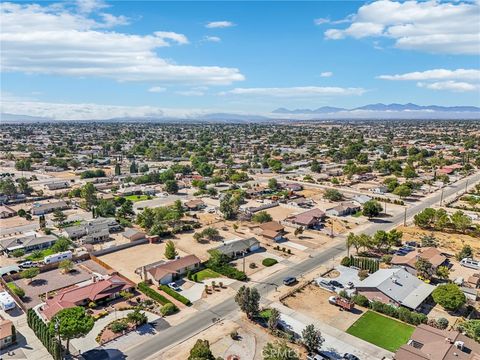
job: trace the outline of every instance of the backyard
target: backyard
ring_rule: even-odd
[[[347,333],[390,351],[394,352],[399,349],[402,345],[407,343],[414,330],[413,326],[401,322],[381,315],[371,311],[368,311],[358,319],[351,327],[347,329]]]

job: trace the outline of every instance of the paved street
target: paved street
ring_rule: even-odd
[[[159,334],[127,350],[125,354],[129,359],[146,359],[150,356],[163,349],[198,333],[220,318],[224,318],[239,310],[232,297],[222,303],[214,306],[207,310],[195,314],[193,318],[159,333]],[[344,245],[342,244],[330,248],[319,253],[313,253],[312,257],[287,269],[280,271],[265,279],[263,283],[256,285],[262,297],[275,290],[277,286],[281,286],[283,278],[287,276],[293,276],[298,277],[342,255],[346,250]],[[390,218],[386,221],[371,222],[362,232],[372,234],[379,230],[389,230],[403,222],[405,216],[401,214]],[[439,202],[441,197],[441,190],[423,199],[416,204],[407,209],[407,219],[414,215],[425,208]],[[461,180],[456,184],[446,187],[444,190],[443,198],[445,199],[464,189],[467,179],[470,185],[480,181],[480,172],[467,178]]]

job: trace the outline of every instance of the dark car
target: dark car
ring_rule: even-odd
[[[338,281],[332,280],[330,281],[330,285],[331,285],[338,288],[343,288],[344,286],[340,283]]]
[[[350,360],[360,360],[357,356],[350,353],[346,353],[343,355],[343,359]]]
[[[295,284],[297,281],[298,280],[294,277],[288,277],[284,279],[283,280],[283,284],[289,286]]]

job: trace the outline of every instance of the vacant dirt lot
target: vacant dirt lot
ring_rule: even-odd
[[[161,260],[167,260],[164,255],[165,249],[165,243],[161,243],[157,244],[143,244],[98,257],[100,260],[106,263],[114,269],[131,280],[137,283],[143,280],[135,273],[135,269]],[[178,249],[177,251],[180,256],[188,255],[186,253]]]
[[[342,311],[340,308],[328,303],[328,298],[333,295],[333,294],[313,284],[309,284],[300,291],[283,300],[283,304],[304,314],[309,315],[339,329],[344,331],[347,329],[362,315],[363,311],[357,308],[354,309],[354,312]]]
[[[470,245],[474,250],[477,255],[480,255],[480,243],[477,238],[470,236],[462,234],[453,234],[445,232],[423,230],[415,226],[411,226],[405,227],[401,226],[397,228],[397,229],[403,232],[402,241],[420,241],[423,236],[428,235],[434,235],[439,242],[441,249],[448,253],[453,254],[459,252],[464,245]]]

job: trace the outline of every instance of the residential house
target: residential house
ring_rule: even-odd
[[[199,199],[193,199],[184,203],[184,205],[188,211],[194,211],[202,209],[206,207],[206,205],[203,200]]]
[[[382,186],[378,186],[371,189],[369,190],[376,194],[384,195],[385,194],[388,192],[388,188],[386,186],[380,185]]]
[[[70,187],[70,185],[68,181],[56,181],[48,183],[47,183],[43,186],[47,189],[50,190],[54,190],[65,189]]]
[[[417,273],[415,265],[419,258],[429,261],[433,266],[434,272],[439,266],[446,265],[447,261],[447,258],[441,251],[434,247],[428,247],[426,248],[420,248],[413,251],[403,256],[397,255],[394,256],[391,261],[391,265],[395,267],[401,267],[410,273],[416,276]]]
[[[325,217],[325,212],[317,208],[315,208],[305,212],[285,218],[285,221],[294,225],[295,226],[300,226],[306,228],[318,228],[322,226],[322,222]]]
[[[23,250],[26,254],[35,250],[40,250],[48,248],[56,242],[57,238],[52,235],[40,235],[35,232],[30,232],[16,236],[4,238],[0,238],[0,250],[7,256],[11,253],[16,250]]]
[[[70,207],[68,205],[65,201],[59,201],[55,202],[42,204],[34,204],[31,209],[32,216],[33,215],[42,215],[50,213],[55,211],[56,210],[64,210]]]
[[[61,310],[77,306],[85,306],[92,302],[104,301],[106,302],[118,298],[121,291],[131,291],[135,288],[135,284],[124,278],[117,275],[114,275],[100,280],[93,278],[91,283],[87,285],[78,287],[78,286],[61,291],[56,295],[53,298],[47,299],[42,308],[43,315],[49,320],[58,312]]]
[[[370,196],[361,194],[363,195],[358,195],[352,198],[353,201],[359,203],[357,204],[362,205],[369,201],[373,200],[372,199]]]
[[[146,238],[146,234],[143,232],[133,228],[126,228],[122,235],[124,238],[131,242],[134,241],[141,240]]]
[[[298,196],[298,197],[288,200],[287,204],[291,206],[293,206],[303,208],[308,208],[312,207],[314,203],[312,199],[308,199],[303,196]]]
[[[294,191],[299,191],[303,190],[303,186],[299,184],[295,183],[286,183],[282,185],[283,188],[287,190]]]
[[[72,240],[81,240],[81,243],[95,243],[108,240],[110,232],[118,231],[122,229],[122,226],[118,224],[114,218],[104,218],[101,217],[94,219],[78,225],[65,228],[63,234],[67,237]]]
[[[420,324],[415,330],[406,344],[401,346],[394,355],[394,360],[475,360],[480,358],[480,344],[472,339],[455,330],[443,330],[432,327],[425,324]]]
[[[394,268],[392,269],[381,269],[372,274],[360,282],[356,287],[357,293],[363,295],[371,301],[379,301],[386,304],[390,304],[396,306],[403,306],[413,310],[417,310],[433,291],[435,287],[420,280],[415,276],[400,268]]]
[[[0,349],[4,349],[13,344],[14,343],[15,333],[14,335],[15,329],[12,322],[13,321],[11,321],[0,316]]]
[[[161,284],[167,284],[176,280],[180,276],[185,274],[189,271],[197,270],[201,266],[201,261],[196,255],[189,255],[166,262],[162,261],[148,265],[136,271],[136,272],[143,271],[141,275],[144,280],[149,279]]]
[[[265,237],[274,241],[278,241],[282,239],[283,239],[283,235],[285,234],[284,227],[283,225],[282,225],[276,221],[272,221],[264,223],[263,223],[258,226],[261,230],[261,235]]]
[[[326,214],[330,216],[346,216],[351,215],[361,210],[361,206],[352,202],[343,202],[338,205],[332,208],[326,210]]]
[[[223,254],[232,258],[234,258],[242,254],[258,250],[260,247],[260,242],[256,238],[252,237],[247,239],[238,239],[224,242],[224,244],[211,250],[216,250]]]
[[[8,206],[2,205],[0,207],[0,219],[2,219],[12,217],[17,215],[17,212]]]

